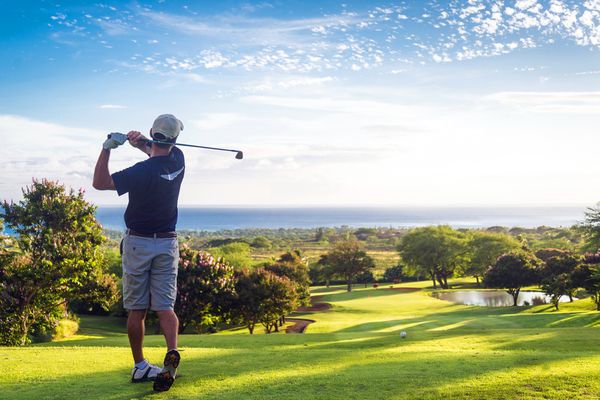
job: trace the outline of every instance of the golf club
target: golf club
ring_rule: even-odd
[[[212,150],[232,152],[236,153],[235,158],[240,160],[243,159],[243,152],[239,150],[221,148],[205,146],[196,145],[180,143],[171,143],[162,141],[147,139],[145,141],[149,143],[167,144],[170,145],[190,147],[197,148]],[[110,138],[112,133],[107,136]],[[117,133],[119,132],[114,132]]]

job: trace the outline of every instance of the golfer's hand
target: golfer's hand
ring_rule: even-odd
[[[108,150],[114,149],[121,145],[127,140],[127,136],[120,133],[111,133],[103,144],[103,149]]]
[[[149,140],[143,135],[137,131],[129,131],[127,135],[129,141],[132,146],[137,148],[141,148],[145,147],[146,143]]]

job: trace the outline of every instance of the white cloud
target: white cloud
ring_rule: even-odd
[[[126,22],[117,20],[105,19],[97,19],[95,22],[100,26],[102,30],[110,36],[115,36],[126,35],[131,32],[130,26]]]
[[[4,137],[3,144],[0,148],[0,167],[4,173],[4,177],[0,187],[1,197],[5,199],[9,198],[16,199],[21,198],[21,188],[31,183],[32,178],[46,178],[59,181],[70,187],[91,189],[91,181],[94,165],[107,134],[99,130],[67,126],[51,122],[41,121],[21,116],[11,115],[0,115],[0,130],[12,133]],[[117,150],[111,159],[111,171],[121,170],[130,164],[135,149],[128,145]]]
[[[381,115],[401,117],[405,115],[415,115],[416,107],[403,105],[368,99],[355,99],[328,97],[303,97],[254,95],[256,96],[245,96],[240,99],[244,103],[266,105],[274,107],[323,112],[333,112],[347,114],[370,116],[381,116]]]
[[[486,96],[486,99],[498,102],[505,105],[522,108],[524,110],[540,112],[557,113],[588,113],[597,114],[600,107],[600,92],[532,92],[499,92]]]
[[[199,74],[195,73],[184,73],[179,76],[181,76],[194,82],[199,83],[210,83],[211,81],[205,77]]]
[[[524,10],[528,9],[532,7],[536,4],[537,4],[537,0],[519,0],[515,2],[515,7],[519,9]]]
[[[356,21],[351,15],[338,15],[301,19],[250,18],[244,16],[224,15],[209,18],[191,17],[161,12],[145,11],[140,14],[155,23],[153,24],[187,34],[221,39],[226,37],[228,41],[234,41],[238,44],[260,45],[264,46],[281,44],[288,45],[300,42],[304,43],[312,39],[295,34],[308,33],[313,33],[315,29],[320,32],[330,27],[346,26]]]
[[[103,109],[126,109],[127,107],[123,105],[113,104],[101,104],[103,105],[99,105],[98,108]]]
[[[106,15],[77,18],[62,12],[51,18],[53,40],[75,46],[74,37],[89,37],[89,42],[109,48],[117,46],[119,39],[140,44],[135,48],[152,55],[153,60],[136,59],[126,63],[116,62],[121,66],[152,73],[163,73],[170,70],[183,70],[187,71],[229,69],[282,71],[288,73],[305,73],[338,70],[363,71],[381,66],[396,67],[395,63],[405,60],[416,63],[460,61],[506,54],[519,48],[523,49],[552,44],[558,41],[572,41],[581,46],[600,46],[600,11],[596,1],[586,1],[581,5],[560,0],[520,0],[512,2],[459,0],[448,5],[440,4],[435,11],[424,9],[422,1],[408,5],[373,8],[357,13],[345,6],[341,12],[315,15],[304,18],[271,18],[253,16],[244,6],[230,12],[207,16],[186,12],[181,14],[166,11],[162,6],[150,8],[138,7],[135,11],[117,10]],[[159,41],[159,37],[177,37],[178,46],[171,45],[172,40]],[[188,56],[181,56],[181,47],[188,48]],[[102,30],[95,34],[91,27]],[[421,29],[425,25],[435,29]],[[415,49],[406,51],[412,44]]]
[[[303,77],[293,78],[285,80],[278,82],[278,86],[284,89],[287,89],[295,87],[313,86],[317,85],[321,85],[325,83],[333,81],[334,77],[327,76],[325,77]]]

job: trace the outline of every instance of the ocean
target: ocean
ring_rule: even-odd
[[[445,224],[458,228],[478,228],[496,226],[532,228],[540,226],[565,227],[573,225],[584,219],[585,206],[553,207],[542,207],[300,207],[288,208],[258,207],[179,207],[178,230],[199,230],[212,231],[251,228],[306,228],[347,226],[352,227],[410,227]],[[124,207],[98,207],[97,218],[105,228],[115,230],[126,229],[123,219]]]

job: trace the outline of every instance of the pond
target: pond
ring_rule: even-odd
[[[506,292],[500,290],[490,291],[475,291],[435,292],[431,294],[438,299],[466,305],[489,306],[493,307],[506,306],[513,306],[513,297]],[[550,303],[550,297],[541,292],[527,291],[523,291],[519,293],[518,301],[518,305],[521,306],[526,302],[531,305]],[[568,296],[562,296],[559,302],[569,302]]]

